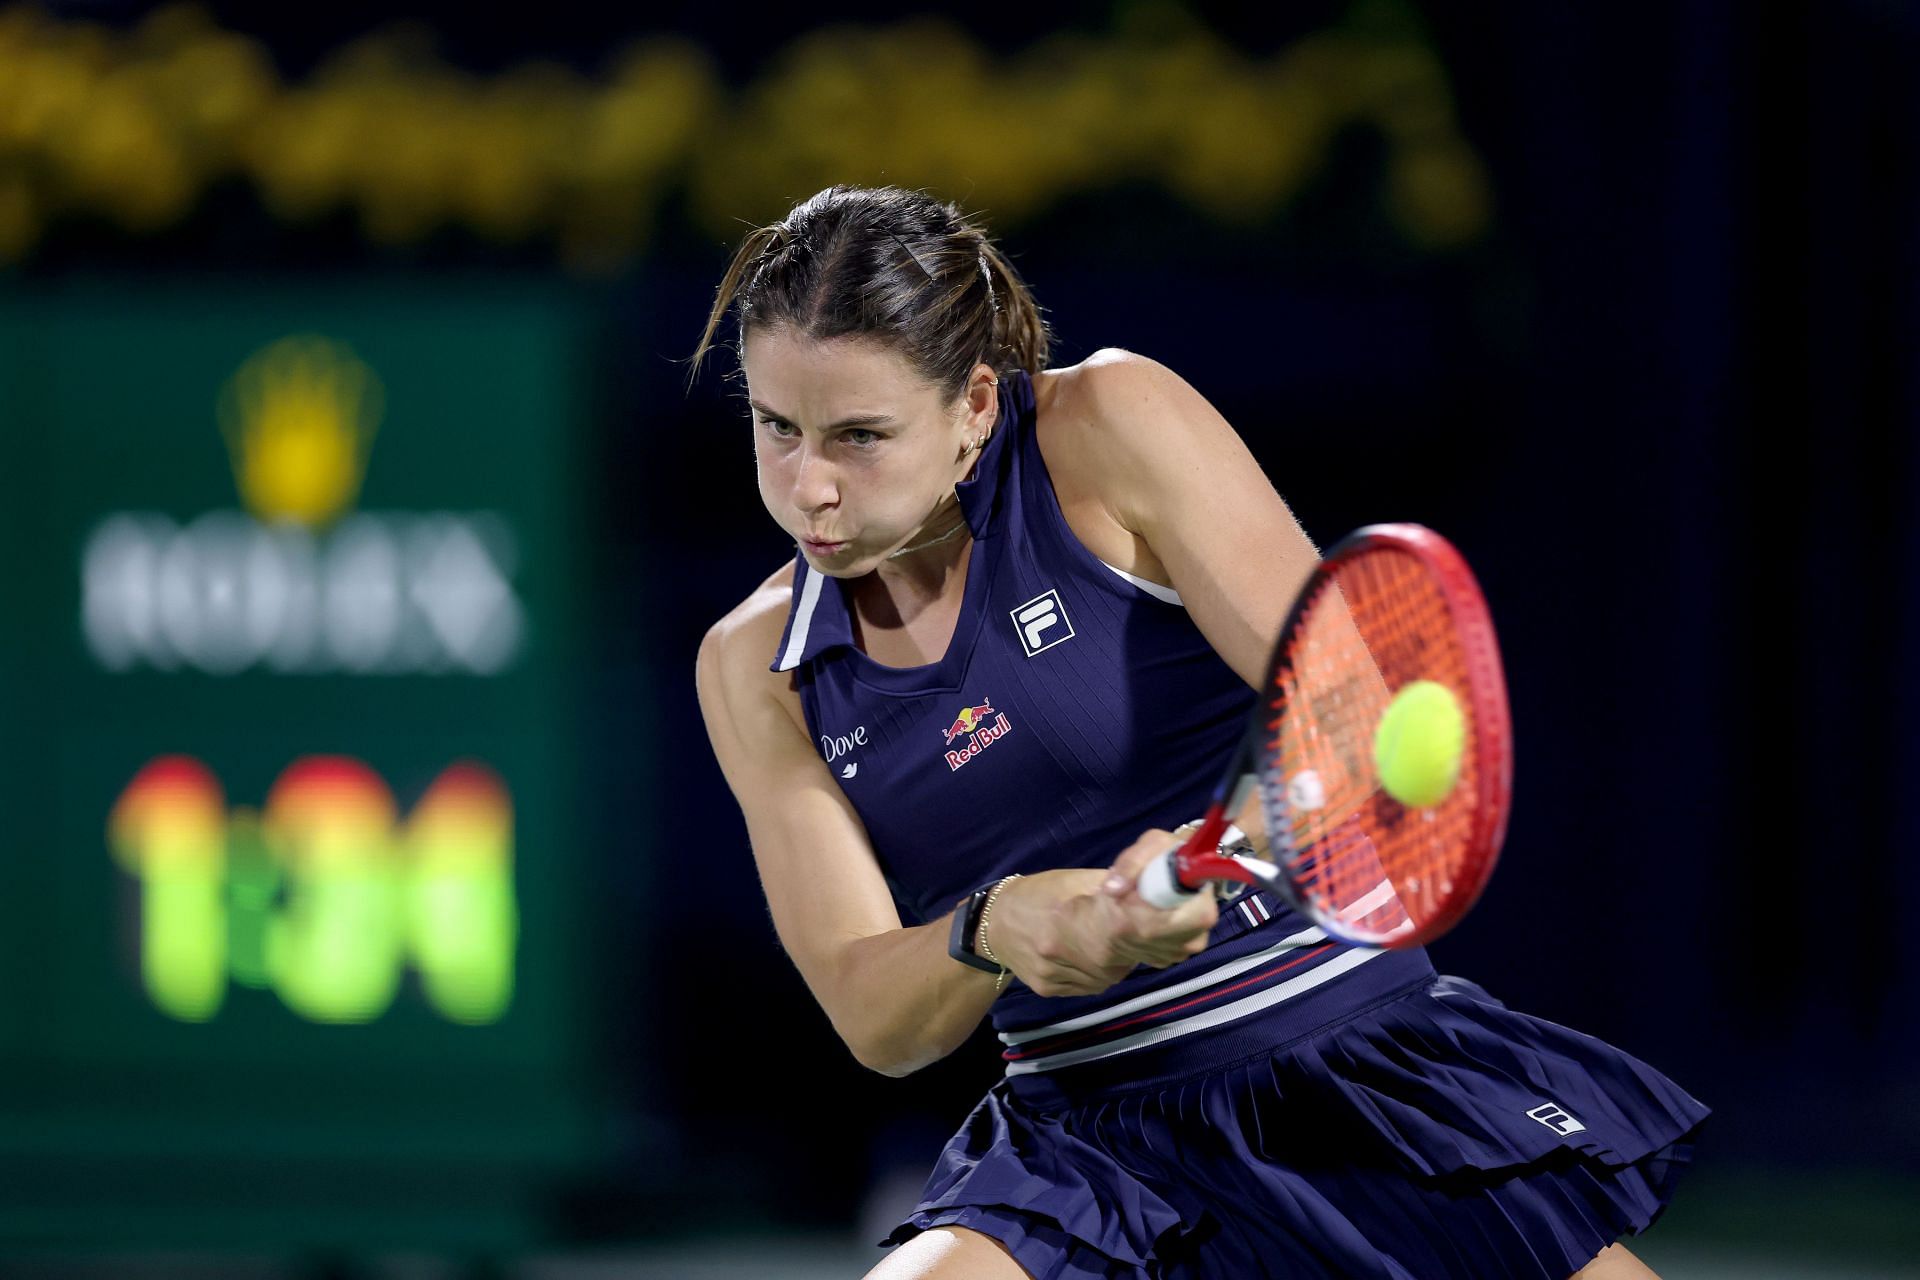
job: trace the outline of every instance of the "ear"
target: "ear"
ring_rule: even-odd
[[[999,376],[988,363],[976,363],[969,376],[962,395],[965,405],[967,436],[971,438],[991,431],[997,422],[999,406],[998,396]]]

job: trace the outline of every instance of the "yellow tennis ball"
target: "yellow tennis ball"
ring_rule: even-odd
[[[1459,701],[1447,686],[1428,679],[1409,683],[1394,696],[1375,733],[1374,756],[1378,776],[1384,789],[1403,805],[1417,809],[1437,805],[1450,794],[1458,780],[1465,741],[1465,720]]]

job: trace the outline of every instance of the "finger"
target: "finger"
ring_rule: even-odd
[[[1102,886],[1103,891],[1113,896],[1124,896],[1132,891],[1145,867],[1156,858],[1163,856],[1178,846],[1180,842],[1172,833],[1157,828],[1143,834],[1117,858]]]
[[[1207,930],[1199,928],[1165,931],[1165,913],[1155,913],[1159,918],[1154,927],[1139,929],[1130,921],[1112,935],[1112,950],[1115,960],[1164,968],[1205,946],[1209,935]]]
[[[1148,937],[1157,937],[1169,931],[1210,928],[1217,915],[1215,896],[1209,885],[1204,882],[1182,902],[1167,908],[1155,906],[1140,895],[1138,877],[1128,880],[1125,892],[1112,895],[1115,905],[1124,914],[1127,927],[1137,934]],[[1103,890],[1108,889],[1108,883],[1103,883]]]
[[[1084,987],[1094,991],[1104,989],[1113,980],[1103,977],[1099,966],[1087,966],[1064,960],[1050,960],[1045,962],[1045,967],[1041,976],[1054,982]]]
[[[1188,956],[1191,943],[1172,943],[1165,940],[1156,940],[1153,944],[1138,947],[1132,951],[1131,956],[1136,962],[1155,968],[1165,968]]]
[[[1210,931],[1198,931],[1188,936],[1161,942],[1154,948],[1158,954],[1160,967],[1165,967],[1199,954],[1207,949],[1212,941]]]
[[[1127,953],[1138,958],[1140,962],[1164,967],[1192,954],[1208,945],[1218,914],[1209,907],[1194,908],[1191,904],[1174,912],[1159,911],[1147,904],[1129,900],[1120,905],[1130,919],[1124,930],[1116,930],[1117,950],[1123,945]],[[1124,945],[1117,941],[1125,937]]]
[[[1052,994],[1069,995],[1092,995],[1101,993],[1126,976],[1135,967],[1131,962],[1123,966],[1115,965],[1106,966],[1092,972],[1074,968],[1063,968],[1050,975],[1052,983],[1056,989]]]
[[[1168,914],[1167,924],[1170,930],[1190,930],[1196,932],[1206,932],[1211,930],[1218,919],[1219,912],[1218,903],[1213,892],[1209,891],[1198,894],[1192,899],[1172,909]]]

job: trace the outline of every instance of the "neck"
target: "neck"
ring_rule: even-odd
[[[955,489],[949,487],[911,538],[874,568],[874,575],[888,585],[902,585],[922,596],[938,594],[955,573],[963,569],[968,560],[972,541],[964,510]],[[977,456],[964,457],[961,472],[954,483],[973,478],[978,461]]]
[[[929,534],[925,528],[907,545],[889,555],[888,559],[896,559],[920,552],[956,538],[967,527],[963,517],[953,521],[941,532]]]
[[[969,529],[958,503],[954,502],[936,511],[907,544],[875,566],[875,575],[890,586],[904,587],[914,595],[924,598],[939,594],[955,575],[964,571],[972,544]]]

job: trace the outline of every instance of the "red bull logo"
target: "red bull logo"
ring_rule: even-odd
[[[966,741],[960,748],[947,750],[945,757],[951,771],[956,771],[1008,732],[1011,725],[1005,713],[996,713],[989,700],[963,708],[945,734],[945,742],[950,748],[956,740],[964,737]]]
[[[990,703],[984,702],[976,706],[970,706],[963,709],[954,722],[945,732],[945,741],[949,745],[958,737],[973,733],[983,723],[987,722],[995,713]]]

